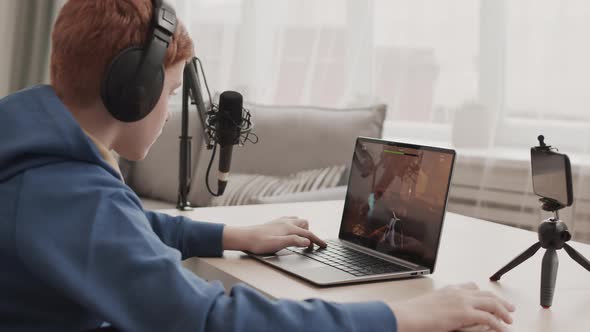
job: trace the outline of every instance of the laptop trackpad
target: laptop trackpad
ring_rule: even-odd
[[[330,284],[336,282],[349,280],[353,280],[355,277],[350,274],[335,268],[324,265],[315,267],[298,270],[295,271],[298,275],[313,282],[317,284],[324,285]]]
[[[264,260],[287,271],[294,273],[317,284],[329,284],[335,281],[351,280],[355,277],[350,274],[301,255],[293,254],[294,255],[289,255],[269,257],[265,258]]]

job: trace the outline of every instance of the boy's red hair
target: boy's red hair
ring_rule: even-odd
[[[62,8],[56,21],[52,35],[52,48],[50,64],[50,75],[51,83],[59,96],[78,106],[86,106],[100,99],[100,85],[107,66],[120,51],[131,46],[144,46],[152,19],[152,0],[69,0]],[[189,58],[193,53],[193,44],[185,28],[179,21],[164,61],[165,68]]]

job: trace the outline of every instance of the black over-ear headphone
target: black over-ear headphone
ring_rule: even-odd
[[[141,120],[151,112],[157,103],[162,93],[165,75],[163,62],[169,45],[177,25],[176,15],[173,8],[161,0],[153,0],[153,16],[145,46],[141,47],[133,46],[122,51],[116,55],[107,68],[101,84],[101,98],[107,110],[118,120],[125,122],[132,122]]]

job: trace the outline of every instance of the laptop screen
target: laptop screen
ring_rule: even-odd
[[[339,238],[428,268],[433,271],[437,253],[455,156],[455,152],[451,150],[383,141],[359,137],[356,143],[350,173],[348,188],[340,231]]]

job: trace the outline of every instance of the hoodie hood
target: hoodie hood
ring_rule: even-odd
[[[121,179],[120,174],[104,160],[99,151],[84,132],[70,112],[56,94],[53,88],[48,85],[39,85],[15,93],[0,100],[0,183],[29,169],[66,161],[76,161],[97,164],[104,168],[116,178]]]

